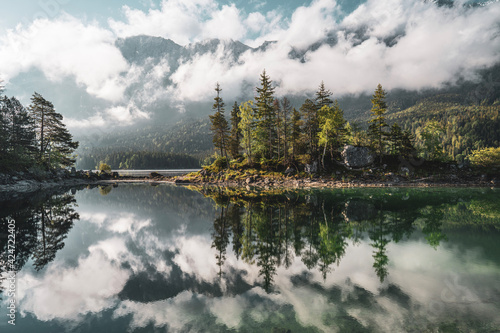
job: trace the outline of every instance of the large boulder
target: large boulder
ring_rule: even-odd
[[[349,167],[354,168],[360,168],[368,166],[372,164],[375,160],[375,156],[368,147],[358,147],[350,145],[346,145],[343,150],[341,154],[345,164]]]

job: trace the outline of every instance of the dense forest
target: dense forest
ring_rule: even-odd
[[[264,70],[260,77],[260,86],[256,88],[257,95],[255,99],[240,104],[234,103],[230,116],[226,120],[225,111],[225,104],[222,98],[222,89],[218,82],[215,89],[216,95],[212,109],[214,113],[210,117],[213,142],[216,152],[220,158],[225,160],[245,158],[247,164],[266,166],[270,164],[287,166],[317,162],[324,170],[340,161],[340,152],[346,144],[368,147],[378,156],[380,162],[390,156],[406,159],[420,157],[428,160],[444,162],[467,162],[475,156],[487,154],[490,161],[497,164],[500,157],[499,138],[500,119],[499,121],[500,101],[484,99],[477,104],[465,105],[455,102],[461,97],[454,95],[441,95],[426,99],[402,111],[398,111],[394,106],[391,111],[387,101],[387,93],[379,83],[371,99],[372,108],[368,117],[364,122],[348,123],[338,101],[332,99],[332,93],[321,83],[313,99],[306,99],[297,111],[287,98],[279,99],[275,97],[273,83]]]
[[[76,166],[81,169],[98,169],[101,162],[108,165],[113,169],[171,169],[194,168],[200,167],[200,160],[190,155],[182,154],[158,152],[138,151],[117,151],[113,148],[97,148],[88,153],[84,153],[80,155]]]
[[[45,99],[39,94],[35,92],[31,99],[31,105],[26,109],[16,98],[0,97],[0,171],[8,172],[14,170],[45,170],[71,166],[75,161],[74,151],[80,143],[74,141],[71,135],[62,122],[63,118],[61,114],[57,113],[53,104]],[[3,89],[0,85],[0,94]]]

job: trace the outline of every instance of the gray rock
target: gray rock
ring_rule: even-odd
[[[285,170],[285,174],[287,174],[287,175],[295,173],[295,169],[290,167],[289,167]]]
[[[315,161],[311,164],[306,164],[305,167],[305,172],[309,174],[317,173],[318,171],[318,163],[319,162]]]
[[[343,150],[341,154],[345,164],[352,168],[358,168],[365,167],[370,165],[374,162],[375,158],[374,154],[370,150],[368,147],[357,147],[350,145],[346,145]]]

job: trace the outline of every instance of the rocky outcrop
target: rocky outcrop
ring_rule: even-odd
[[[350,145],[346,145],[343,150],[341,154],[345,165],[351,168],[359,168],[366,167],[374,163],[375,158],[374,154],[371,152],[369,148],[365,147],[358,147]]]

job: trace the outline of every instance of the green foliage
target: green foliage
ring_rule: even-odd
[[[54,105],[49,101],[45,100],[41,95],[35,92],[31,99],[32,103],[29,108],[30,113],[35,123],[35,130],[37,134],[38,146],[38,162],[46,165],[50,167],[65,167],[73,165],[76,160],[72,155],[74,151],[78,148],[79,143],[72,140],[72,136],[62,121],[63,116],[55,111]]]
[[[437,121],[433,120],[427,123],[418,133],[420,140],[422,148],[422,154],[424,158],[432,160],[443,160],[444,156],[443,148],[441,144],[441,138],[445,132],[442,127]]]
[[[241,104],[239,108],[239,113],[240,121],[238,125],[240,130],[241,130],[242,136],[241,144],[245,152],[248,162],[251,163],[252,161],[252,153],[254,145],[255,136],[254,132],[255,124],[255,112],[253,108],[253,103],[251,100]]]
[[[443,95],[433,97],[422,100],[413,106],[401,111],[392,114],[387,117],[389,122],[396,122],[416,136],[415,145],[421,149],[426,149],[422,138],[420,134],[429,122],[434,121],[438,123],[442,130],[439,134],[439,143],[443,151],[442,158],[450,158],[462,162],[472,151],[487,147],[500,147],[500,116],[500,105],[465,105],[458,102],[458,97]]]
[[[200,160],[192,156],[185,154],[167,153],[163,152],[133,151],[122,151],[111,148],[96,148],[92,149],[84,150],[79,156],[77,164],[78,168],[85,169],[92,169],[102,161],[111,166],[112,169],[172,169],[195,168],[200,167]]]
[[[376,89],[372,99],[371,119],[369,121],[369,125],[368,134],[371,140],[371,145],[378,153],[381,157],[385,150],[386,138],[387,134],[384,129],[388,126],[386,122],[385,115],[387,111],[386,97],[386,93],[383,89],[381,85],[379,84]]]
[[[101,161],[98,167],[98,169],[100,172],[107,173],[111,173],[112,169],[110,166],[102,161]]]
[[[210,115],[210,119],[212,124],[211,129],[213,132],[213,143],[215,148],[220,150],[220,154],[225,156],[228,145],[229,138],[228,134],[229,130],[229,126],[227,121],[224,116],[224,103],[220,95],[221,90],[219,83],[217,82],[215,90],[217,92],[217,96],[214,99],[214,103],[212,109],[216,111],[214,115]]]
[[[232,109],[231,114],[231,130],[229,140],[229,150],[232,158],[235,159],[240,156],[240,143],[242,134],[241,133],[241,128],[240,130],[239,125],[241,118],[239,115],[239,108],[237,102],[235,102]]]
[[[210,165],[209,166],[205,166],[204,169],[211,173],[218,173],[228,168],[229,164],[229,161],[227,157],[223,156],[217,156],[217,157],[214,162]]]
[[[301,117],[303,120],[303,130],[305,134],[304,139],[308,152],[314,159],[317,155],[318,139],[318,135],[319,127],[317,109],[316,105],[311,99],[306,99],[300,108]]]
[[[255,147],[255,153],[260,154],[268,158],[275,158],[276,126],[276,114],[274,106],[274,88],[270,79],[265,70],[264,70],[260,77],[260,87],[256,88],[258,96],[255,97],[256,113],[256,126]]]
[[[334,156],[334,152],[344,145],[346,141],[346,122],[343,116],[343,112],[340,108],[336,100],[334,106],[332,107],[325,105],[318,112],[319,123],[318,144],[324,146],[322,161],[323,167],[327,148],[328,146],[330,149],[330,154],[333,160]]]
[[[473,151],[469,159],[472,165],[482,167],[493,167],[500,168],[500,147],[495,148],[491,147],[490,148],[486,148]]]

